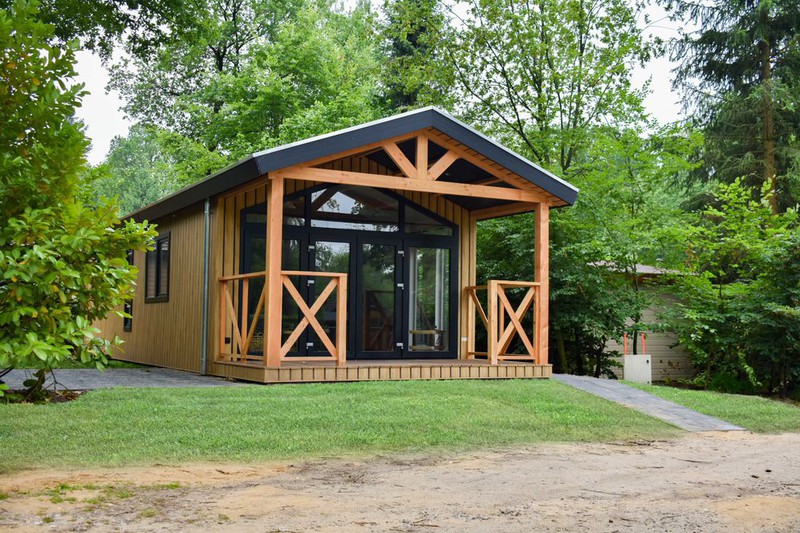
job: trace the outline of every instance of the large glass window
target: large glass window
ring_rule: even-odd
[[[156,240],[154,249],[147,252],[146,257],[145,296],[145,302],[148,303],[168,301],[169,291],[170,249],[170,234],[166,233],[158,236]]]
[[[399,231],[399,204],[398,200],[375,189],[351,186],[334,186],[311,193],[311,227],[371,231],[394,232]]]
[[[453,236],[453,231],[452,227],[443,224],[432,217],[421,212],[410,205],[406,205],[405,210],[405,233],[409,234],[432,235]]]

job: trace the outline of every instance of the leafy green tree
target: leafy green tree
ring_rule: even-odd
[[[673,329],[677,332],[680,344],[688,351],[695,365],[702,370],[696,381],[705,387],[737,392],[753,391],[762,385],[759,378],[773,369],[758,362],[765,356],[775,364],[774,368],[783,368],[785,380],[788,366],[784,357],[793,359],[796,350],[790,349],[784,354],[772,353],[772,348],[783,348],[781,337],[796,335],[798,325],[789,326],[783,319],[791,321],[792,307],[796,304],[795,295],[790,288],[800,282],[791,269],[784,271],[778,269],[792,266],[792,260],[786,256],[796,239],[797,214],[792,209],[783,214],[772,213],[767,199],[761,202],[754,200],[752,192],[740,179],[731,184],[718,186],[713,204],[686,221],[682,236],[686,246],[684,274],[676,278],[679,301],[668,315]],[[767,342],[768,335],[775,335],[774,342]]]
[[[112,140],[108,156],[103,164],[93,170],[88,188],[96,198],[117,198],[120,212],[126,214],[155,201],[164,196],[176,188],[164,171],[164,158],[157,139],[157,134],[153,129],[134,124],[126,137],[116,137]]]
[[[744,332],[744,344],[748,352],[748,358],[759,380],[764,384],[766,392],[780,394],[783,398],[800,388],[800,229],[794,228],[793,232],[781,240],[782,245],[767,256],[749,295],[747,308],[741,315]]]
[[[131,117],[182,136],[212,152],[220,152],[227,161],[269,147],[295,134],[320,133],[320,116],[333,120],[335,126],[361,120],[375,105],[374,98],[378,68],[372,12],[367,4],[359,4],[351,13],[336,13],[325,2],[266,0],[207,0],[203,17],[146,58],[133,57],[113,68],[111,86],[119,90],[127,102],[125,109]],[[286,132],[282,126],[287,123],[292,125]]]
[[[0,10],[0,368],[28,365],[37,360],[46,369],[69,357],[101,366],[106,362],[106,349],[111,341],[97,337],[92,323],[122,304],[131,294],[136,271],[126,262],[127,250],[145,248],[152,234],[145,224],[127,223],[120,225],[114,204],[104,204],[95,209],[86,206],[77,196],[80,172],[85,168],[84,154],[88,143],[73,116],[82,94],[80,85],[67,86],[74,74],[74,48],[52,46],[53,28],[36,20],[36,4],[18,0],[7,10]],[[45,379],[43,369],[36,380],[40,386]]]
[[[69,0],[45,0],[40,3],[39,19],[54,26],[54,34],[63,45],[74,39],[79,39],[83,47],[95,51],[105,58],[110,58],[114,48],[121,40],[126,42],[130,50],[138,54],[146,54],[149,49],[165,39],[169,33],[164,31],[167,23],[181,23],[191,18],[192,7],[183,0],[83,0],[78,2]],[[0,0],[0,9],[9,9],[15,0]]]
[[[444,104],[449,92],[444,88],[451,85],[452,81],[446,71],[447,67],[441,56],[440,44],[446,25],[443,6],[441,0],[385,0],[382,10],[386,19],[381,31],[383,39],[382,53],[384,58],[382,76],[384,98],[389,108],[396,110],[410,109],[418,105]]]
[[[543,0],[534,3],[509,0],[470,0],[460,4],[466,7],[466,15],[456,17],[449,40],[444,43],[444,53],[455,73],[460,112],[471,121],[492,126],[493,134],[537,163],[568,178],[570,169],[591,138],[591,128],[602,123],[613,125],[634,124],[643,118],[641,95],[631,84],[631,67],[648,58],[651,52],[636,22],[637,10],[626,0]]]
[[[696,121],[705,128],[706,145],[703,154],[703,167],[695,177],[730,182],[742,176],[757,193],[766,182],[773,213],[795,204],[800,198],[800,176],[797,169],[800,153],[797,139],[800,120],[800,78],[796,75],[800,64],[800,42],[797,37],[800,26],[800,4],[795,0],[713,0],[706,2],[683,0],[661,0],[674,18],[701,26],[697,32],[688,33],[674,43],[674,58],[683,61],[677,72],[677,82],[685,87],[688,101],[696,105]]]
[[[603,374],[610,363],[604,352],[607,340],[620,338],[631,322],[638,323],[646,298],[619,273],[635,273],[636,264],[674,255],[669,242],[652,234],[655,228],[668,222],[678,203],[662,184],[669,175],[685,171],[685,148],[694,141],[682,132],[666,132],[647,138],[641,93],[631,85],[631,68],[653,52],[637,26],[637,9],[626,1],[614,0],[515,2],[499,0],[474,0],[462,3],[467,10],[453,10],[455,20],[444,52],[454,72],[460,112],[530,159],[581,187],[581,194],[574,208],[555,211],[551,220],[551,348],[557,355],[551,358],[561,371]],[[532,255],[532,218],[525,215],[514,220],[493,220],[480,226],[479,237],[485,276],[530,276]]]

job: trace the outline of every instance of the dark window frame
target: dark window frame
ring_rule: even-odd
[[[129,299],[124,302],[123,307],[123,311],[129,315],[128,317],[123,317],[123,332],[131,332],[132,330],[133,301],[133,299]],[[127,254],[127,260],[129,265],[134,265],[134,250],[129,250]]]
[[[152,303],[169,302],[169,297],[171,264],[171,232],[167,231],[158,235],[154,241],[155,245],[154,249],[146,252],[145,257],[145,303]],[[155,267],[156,273],[155,278],[155,296],[149,297],[150,289],[149,280],[150,262],[151,254],[155,255]],[[166,279],[164,280],[160,275],[162,270],[161,245],[165,240],[167,243],[168,258],[166,266]],[[165,281],[166,288],[163,287]]]

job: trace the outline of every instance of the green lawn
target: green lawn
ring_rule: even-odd
[[[654,395],[690,408],[702,413],[722,419],[755,432],[765,433],[792,432],[800,431],[800,407],[787,403],[755,396],[734,395],[715,392],[681,389],[665,386],[650,386],[625,382]]]
[[[0,405],[0,471],[53,466],[104,466],[202,461],[247,461],[430,449],[468,449],[560,441],[602,441],[667,438],[679,435],[680,431],[662,422],[547,379],[503,381],[433,381],[290,385],[231,388],[97,390],[69,403],[46,405]]]

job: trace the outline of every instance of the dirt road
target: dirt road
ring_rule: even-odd
[[[291,464],[214,464],[81,471],[23,472],[0,479],[0,530],[21,531],[327,531],[401,531],[405,532],[480,531],[659,531],[757,531],[800,532],[800,434],[756,435],[745,433],[692,434],[674,441],[555,445],[476,452],[302,461]]]

